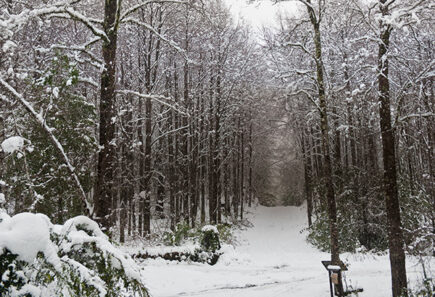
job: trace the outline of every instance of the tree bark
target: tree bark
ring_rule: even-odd
[[[399,297],[407,288],[405,257],[403,246],[403,236],[402,232],[397,182],[395,142],[394,132],[391,122],[390,97],[388,52],[392,27],[381,20],[380,23],[380,34],[378,60],[378,74],[380,114],[380,123],[382,138],[383,164],[384,166],[384,187],[387,211],[389,240],[390,259],[393,297]],[[381,12],[384,17],[389,15],[389,6],[386,4],[387,0],[379,0]]]
[[[253,193],[252,181],[253,161],[253,152],[252,133],[253,126],[252,119],[252,113],[250,117],[249,132],[249,140],[248,138],[249,144],[248,143],[249,149],[249,160],[248,181],[249,194],[248,203],[248,207],[252,207]]]
[[[303,131],[302,136],[301,143],[302,153],[304,160],[304,174],[305,188],[305,192],[307,204],[307,208],[308,226],[311,227],[312,225],[312,213],[313,209],[312,196],[312,188],[311,190],[312,184],[311,178],[312,174],[311,163],[310,148],[308,142],[306,141],[306,137],[307,137]]]
[[[99,222],[104,230],[108,231],[110,227],[111,204],[112,198],[112,190],[114,175],[113,173],[116,153],[114,141],[115,125],[113,119],[115,115],[115,103],[116,97],[115,93],[116,79],[116,61],[117,39],[117,17],[120,12],[119,1],[115,0],[105,0],[103,28],[109,40],[103,42],[102,53],[105,66],[101,75],[100,100],[100,110],[99,141],[100,149],[98,153],[97,176],[94,201],[95,205],[95,212]]]
[[[339,246],[337,222],[337,213],[333,180],[333,168],[330,154],[329,133],[326,98],[325,89],[323,68],[320,23],[312,5],[306,5],[314,33],[315,54],[318,92],[320,112],[320,124],[323,154],[324,156],[323,172],[326,186],[326,193],[328,209],[330,234],[331,256],[331,260],[334,265],[338,265],[340,263],[339,254]],[[306,1],[310,4],[312,1]]]

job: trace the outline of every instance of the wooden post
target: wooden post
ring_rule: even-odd
[[[330,296],[333,297],[333,286],[331,278],[331,271],[328,270],[328,274],[330,289]]]

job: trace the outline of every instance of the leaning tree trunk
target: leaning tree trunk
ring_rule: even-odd
[[[115,105],[116,65],[117,33],[117,17],[119,13],[118,0],[105,0],[103,29],[109,39],[103,42],[102,51],[105,66],[101,75],[99,139],[99,144],[101,148],[98,154],[97,176],[94,199],[96,216],[103,229],[108,230],[110,226],[111,203],[112,197],[112,187],[114,176],[115,150],[113,142],[114,141],[115,123],[111,120],[114,116]]]
[[[398,192],[397,181],[395,142],[394,131],[392,127],[390,106],[388,53],[390,38],[392,27],[381,20],[380,23],[380,33],[378,63],[378,76],[379,92],[380,114],[380,123],[382,138],[383,161],[384,169],[384,189],[385,193],[388,224],[390,259],[393,297],[399,297],[407,289],[407,285],[403,236],[402,233]],[[380,0],[381,14],[386,17],[389,13],[388,8],[386,4],[387,0]]]

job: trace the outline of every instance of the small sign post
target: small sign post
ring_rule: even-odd
[[[347,267],[341,261],[340,265],[333,265],[332,266],[331,261],[321,261],[323,265],[328,272],[328,276],[330,288],[330,296],[333,297],[335,292],[335,295],[341,297],[345,296],[343,291],[342,278],[341,272],[343,271],[347,271]]]

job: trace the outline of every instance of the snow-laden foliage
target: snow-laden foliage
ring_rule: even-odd
[[[63,164],[56,147],[52,143],[40,123],[31,120],[25,111],[13,109],[14,118],[7,118],[8,127],[16,127],[13,131],[5,130],[6,135],[12,134],[0,144],[4,153],[2,178],[11,186],[5,188],[6,206],[9,211],[35,210],[46,214],[55,222],[63,222],[65,216],[74,216],[81,213],[80,199],[68,167]],[[41,116],[44,122],[56,136],[68,156],[84,190],[88,192],[92,184],[90,164],[95,148],[95,138],[91,128],[94,123],[95,113],[95,106],[87,102],[85,98],[77,92],[77,85],[79,77],[79,71],[76,64],[65,55],[58,54],[48,57],[49,61],[40,75],[25,79],[25,85],[35,97],[34,109],[41,110]],[[21,201],[14,201],[9,198],[21,196]]]
[[[138,268],[131,257],[117,249],[101,231],[96,222],[84,216],[80,216],[67,220],[64,225],[55,225],[51,223],[48,217],[42,214],[21,213],[11,217],[4,212],[0,213],[0,296],[62,296],[66,297],[81,296],[124,296],[147,297],[148,293],[141,280],[141,276]]]
[[[207,251],[215,252],[221,248],[221,246],[219,238],[219,232],[216,226],[209,225],[205,225],[201,230],[200,239],[201,248],[202,247]]]
[[[21,149],[24,145],[24,140],[22,137],[18,136],[13,136],[4,140],[1,144],[1,149],[6,153],[12,153]]]
[[[191,228],[186,224],[178,224],[173,231],[164,232],[163,239],[166,247],[158,246],[142,248],[138,250],[135,248],[131,252],[135,258],[146,259],[155,259],[159,258],[172,261],[181,261],[207,263],[211,265],[216,264],[221,255],[225,252],[220,243],[228,243],[232,242],[233,236],[234,226],[229,224],[210,225],[200,226],[195,228]]]
[[[194,228],[189,227],[189,225],[180,223],[175,227],[174,231],[168,231],[164,232],[163,237],[163,242],[168,246],[180,246],[185,245],[189,243],[197,243],[204,247],[202,243],[204,237],[208,236],[207,234],[215,235],[219,246],[220,241],[227,243],[231,243],[233,235],[233,230],[236,226],[226,223],[215,225],[207,225],[201,226]]]

